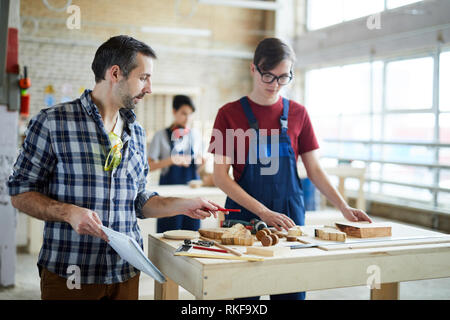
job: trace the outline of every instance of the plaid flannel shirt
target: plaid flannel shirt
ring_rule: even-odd
[[[146,138],[144,129],[135,121],[136,117],[132,110],[121,109],[120,113],[124,120],[122,160],[119,166],[112,171],[104,171],[103,166],[109,151],[112,147],[97,108],[91,99],[90,90],[86,90],[79,99],[42,110],[30,121],[26,132],[26,136],[8,183],[10,196],[31,191],[37,191],[61,202],[73,204],[96,212],[105,226],[133,237],[143,248],[143,240],[136,218],[143,218],[142,209],[147,200],[157,194],[145,190],[148,170],[148,163],[146,157]],[[108,284],[122,282],[136,275],[138,270],[125,261],[102,239],[91,236],[77,234],[69,223],[45,221],[43,243],[38,260],[38,264],[59,275],[66,278],[73,273],[68,274],[68,267],[72,265],[78,266],[81,271],[81,283],[89,284],[93,283]]]

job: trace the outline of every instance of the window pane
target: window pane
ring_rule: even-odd
[[[339,23],[343,21],[343,0],[308,0],[307,26],[309,30],[313,30],[322,28]]]
[[[340,133],[340,139],[365,140],[370,140],[370,116],[355,116],[345,115],[341,117]]]
[[[384,0],[367,0],[363,1],[359,0],[344,0],[344,20],[346,21],[370,15],[374,13],[384,11]]]
[[[322,143],[322,156],[327,157],[337,157],[341,158],[354,160],[355,159],[362,159],[364,160],[369,158],[370,152],[370,146],[365,144],[357,143],[343,143],[327,142]]]
[[[339,136],[339,122],[337,117],[311,116],[312,126],[313,124],[314,131],[319,140],[326,139],[337,139]]]
[[[440,100],[439,104],[441,110],[450,110],[450,89],[449,91],[450,85],[450,52],[445,52],[440,55],[440,91],[439,89]]]
[[[341,96],[346,98],[342,106],[342,112],[351,114],[360,113],[370,113],[370,63],[359,64],[347,65],[341,68],[340,73],[340,81],[342,84],[342,92]]]
[[[336,115],[340,113],[342,108],[341,101],[342,92],[340,84],[342,83],[342,79],[340,79],[341,73],[341,67],[332,67],[330,68],[325,68],[308,71],[305,76],[305,103],[311,115]]]
[[[450,170],[440,170],[440,176],[439,185],[441,188],[445,188],[450,189]]]
[[[434,152],[432,148],[428,148],[419,146],[412,146],[404,145],[406,146],[392,145],[384,145],[383,160],[388,161],[404,162],[419,163],[423,163],[430,164],[434,162]]]
[[[342,158],[349,159],[347,158],[354,159],[368,159],[370,154],[370,146],[365,144],[357,143],[342,143],[339,148],[339,156]]]
[[[421,184],[429,186],[433,184],[433,171],[426,168],[415,167],[411,166],[405,166],[389,164],[383,164],[383,179],[388,181],[392,181],[406,183],[417,184]]]
[[[373,145],[372,148],[372,159],[377,160],[383,159],[382,158],[383,154],[383,146],[381,145]]]
[[[439,126],[440,132],[440,142],[443,143],[450,143],[450,114],[441,114],[440,117],[440,122]]]
[[[389,109],[426,109],[432,107],[433,77],[433,59],[430,57],[422,58],[398,61],[391,62],[387,64],[386,73],[386,107]]]
[[[373,134],[373,140],[378,141],[382,139],[381,116],[377,115],[374,115],[372,120],[373,122],[373,131],[372,136]]]
[[[371,182],[370,185],[370,192],[373,193],[379,193],[380,191],[380,183],[375,182]]]
[[[446,210],[450,209],[450,193],[442,192],[441,191],[438,195],[438,203],[439,207],[440,207]]]
[[[432,200],[432,195],[430,191],[426,189],[415,188],[411,187],[397,186],[399,185],[382,184],[382,194],[392,197],[396,197],[413,200],[424,202],[429,204]]]
[[[387,0],[387,8],[390,9],[396,8],[398,7],[407,5],[413,3],[421,1],[422,0]]]
[[[367,168],[366,172],[366,176],[372,179],[380,179],[381,177],[381,173],[380,168],[381,170],[381,165],[378,163],[371,163]]]
[[[327,157],[334,158],[338,157],[339,153],[340,144],[339,143],[329,142],[322,142],[321,149],[321,154],[323,157]]]
[[[372,92],[373,109],[374,113],[380,113],[382,109],[382,97],[383,75],[383,69],[384,63],[380,61],[377,61],[372,64],[372,73],[373,79],[372,88],[373,92]]]
[[[389,114],[391,115],[386,115],[384,135],[386,141],[401,141],[424,142],[430,142],[433,140],[434,132],[434,115],[430,114]]]
[[[450,165],[450,148],[440,148],[439,151],[439,164],[444,165]]]

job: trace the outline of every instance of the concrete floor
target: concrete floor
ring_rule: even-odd
[[[37,255],[27,254],[18,254],[16,268],[16,283],[14,287],[8,288],[0,288],[0,300],[8,300],[12,299],[21,300],[40,300],[40,281],[36,265]],[[400,284],[400,299],[405,300],[417,299],[422,300],[436,299],[441,300],[446,300],[450,299],[450,278],[404,282]],[[366,300],[370,298],[370,292],[368,288],[363,286],[345,288],[315,291],[311,291],[307,293],[307,300]],[[154,280],[143,273],[140,278],[140,300],[153,300],[153,296]],[[180,287],[180,299],[187,300],[195,299],[194,296]],[[261,300],[267,300],[269,296],[263,296]]]

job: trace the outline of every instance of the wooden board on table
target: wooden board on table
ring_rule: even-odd
[[[197,231],[185,230],[171,230],[163,233],[163,237],[167,239],[178,240],[190,239],[194,239],[199,237],[199,233]]]
[[[247,247],[247,249],[246,254],[250,254],[269,257],[280,256],[284,255],[289,254],[291,249],[289,247],[276,245],[277,246],[272,246],[264,247],[260,244],[256,245]]]
[[[415,227],[393,222],[389,222],[389,224],[392,228],[392,235],[384,237],[370,238],[365,239],[363,238],[348,236],[344,242],[340,242],[329,240],[325,240],[315,237],[315,230],[319,228],[335,228],[329,225],[311,225],[303,227],[304,235],[297,237],[298,241],[307,244],[317,244],[319,249],[326,251],[353,249],[380,248],[385,247],[408,246],[450,242],[450,235],[444,235],[441,233],[417,227]],[[377,223],[376,225],[381,225],[381,223]]]
[[[350,237],[362,238],[366,238],[387,237],[392,236],[392,228],[390,224],[386,223],[380,223],[358,222],[336,222],[335,224],[339,230],[346,233]]]
[[[331,251],[347,249],[363,249],[372,248],[391,247],[406,246],[421,245],[430,244],[449,243],[450,246],[450,236],[446,236],[440,237],[433,236],[429,237],[418,238],[402,239],[398,239],[394,238],[387,241],[382,241],[358,242],[354,242],[338,244],[327,244],[325,243],[318,246],[318,248],[327,251]]]
[[[321,228],[316,228],[315,231],[315,237],[316,237],[323,240],[328,240],[344,242],[346,241],[346,233],[340,231],[335,228],[325,227]]]

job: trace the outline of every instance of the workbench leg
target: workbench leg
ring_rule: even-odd
[[[399,291],[400,287],[398,282],[393,282],[395,283],[385,283],[380,285],[380,289],[371,289],[371,300],[398,300],[399,298]]]
[[[154,291],[154,299],[157,300],[178,300],[179,298],[179,286],[172,280],[166,277],[167,281],[166,282],[162,284],[156,281],[155,280]]]

